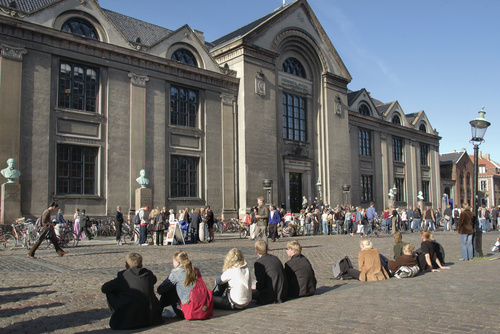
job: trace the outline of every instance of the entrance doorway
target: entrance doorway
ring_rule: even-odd
[[[300,212],[302,205],[302,173],[297,173],[289,172],[289,188],[290,204],[290,208],[291,212],[296,213]]]

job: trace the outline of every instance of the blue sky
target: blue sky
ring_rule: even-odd
[[[485,107],[486,119],[492,123],[480,148],[484,154],[490,153],[493,160],[500,162],[500,149],[498,131],[500,124],[500,0],[424,0],[416,1],[394,0],[309,0],[308,2],[353,78],[348,87],[352,90],[366,88],[373,97],[384,102],[398,101],[406,114],[424,110],[432,125],[442,138],[440,145],[441,154],[466,147],[469,154],[473,154],[469,121],[476,118],[481,107]],[[187,1],[155,0],[99,0],[100,5],[105,8],[174,30],[186,24],[193,28],[204,32],[207,41],[211,41],[263,16],[282,5],[282,0],[191,0]]]

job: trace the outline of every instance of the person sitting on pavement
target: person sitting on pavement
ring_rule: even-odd
[[[413,254],[415,250],[415,247],[411,244],[405,244],[403,248],[403,255],[398,256],[396,260],[389,260],[388,263],[388,267],[390,271],[390,274],[394,274],[401,266],[412,267],[416,265],[417,264],[417,260],[415,256]]]
[[[213,291],[214,308],[225,309],[229,310],[236,309],[243,309],[248,306],[252,299],[251,278],[250,271],[244,259],[242,252],[238,248],[233,248],[227,254],[224,262],[222,275],[215,278],[216,285]]]
[[[309,261],[305,256],[301,254],[302,246],[296,241],[291,241],[287,243],[287,254],[290,258],[285,264],[285,270],[288,286],[288,297],[293,298],[309,296],[314,294],[316,290],[317,280],[316,280],[314,271]]]
[[[161,310],[159,302],[154,292],[154,285],[157,281],[156,277],[150,270],[143,268],[142,257],[140,254],[131,252],[126,257],[126,270],[118,272],[116,278],[102,285],[101,290],[106,296],[111,314],[109,324],[112,329],[118,330],[143,328],[162,323]]]
[[[402,242],[402,235],[400,232],[396,232],[393,236],[394,238],[395,244],[393,248],[394,254],[394,260],[398,259],[398,257],[403,255],[403,249],[407,243]]]
[[[377,249],[374,249],[371,240],[365,239],[360,242],[360,246],[361,250],[358,254],[358,258],[359,270],[352,268],[348,268],[348,274],[354,278],[363,281],[379,281],[384,280],[389,278],[389,274],[383,266],[381,262],[381,258],[380,254]]]
[[[176,315],[180,318],[184,319],[184,314],[182,310],[182,305],[187,304],[190,300],[190,292],[196,285],[198,277],[197,273],[199,270],[194,267],[187,254],[183,251],[177,251],[173,256],[172,262],[174,268],[166,279],[158,286],[157,291],[160,296],[160,303],[161,309],[171,306]]]
[[[431,233],[427,230],[423,230],[421,234],[421,239],[422,241],[420,251],[417,251],[418,255],[418,263],[421,271],[426,271],[439,272],[439,269],[451,269],[448,267],[444,266],[442,251],[440,250],[440,246],[436,241],[435,243]]]
[[[255,243],[255,249],[258,256],[259,257],[254,264],[255,275],[257,282],[252,287],[252,298],[257,300],[257,303],[262,304],[280,303],[286,301],[288,290],[285,271],[281,262],[277,257],[268,253],[268,245],[262,240],[260,240]]]

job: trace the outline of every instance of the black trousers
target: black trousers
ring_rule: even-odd
[[[269,224],[269,238],[270,238],[273,240],[271,241],[275,241],[277,237],[278,224]]]
[[[91,234],[88,228],[87,223],[83,224],[82,224],[78,233],[78,238],[81,234],[83,230],[84,231],[86,236],[89,240],[92,239]]]
[[[54,227],[49,225],[44,227],[41,233],[39,238],[28,252],[28,255],[34,257],[36,251],[39,247],[42,242],[46,239],[48,239],[52,242],[57,253],[60,255],[64,252],[62,248],[60,246],[57,238],[54,231]]]
[[[116,224],[116,240],[118,243],[121,239],[122,226],[123,222],[117,221]]]

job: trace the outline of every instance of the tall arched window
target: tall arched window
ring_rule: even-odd
[[[423,123],[419,126],[419,130],[423,132],[427,132],[425,123]]]
[[[368,106],[364,104],[361,104],[358,109],[359,113],[366,116],[370,116],[371,115],[370,110]]]
[[[96,40],[99,40],[99,36],[96,30],[93,25],[86,20],[81,18],[71,18],[65,22],[62,26],[61,31],[71,33],[80,36],[85,37]]]
[[[283,62],[282,67],[282,71],[304,78],[306,78],[306,73],[304,68],[302,64],[296,58],[290,57]]]
[[[394,124],[401,125],[401,120],[399,116],[400,115],[395,114],[392,119],[392,123]]]
[[[171,59],[175,61],[177,61],[183,64],[185,64],[197,67],[197,63],[196,59],[193,54],[189,51],[185,49],[177,49],[172,55]]]

